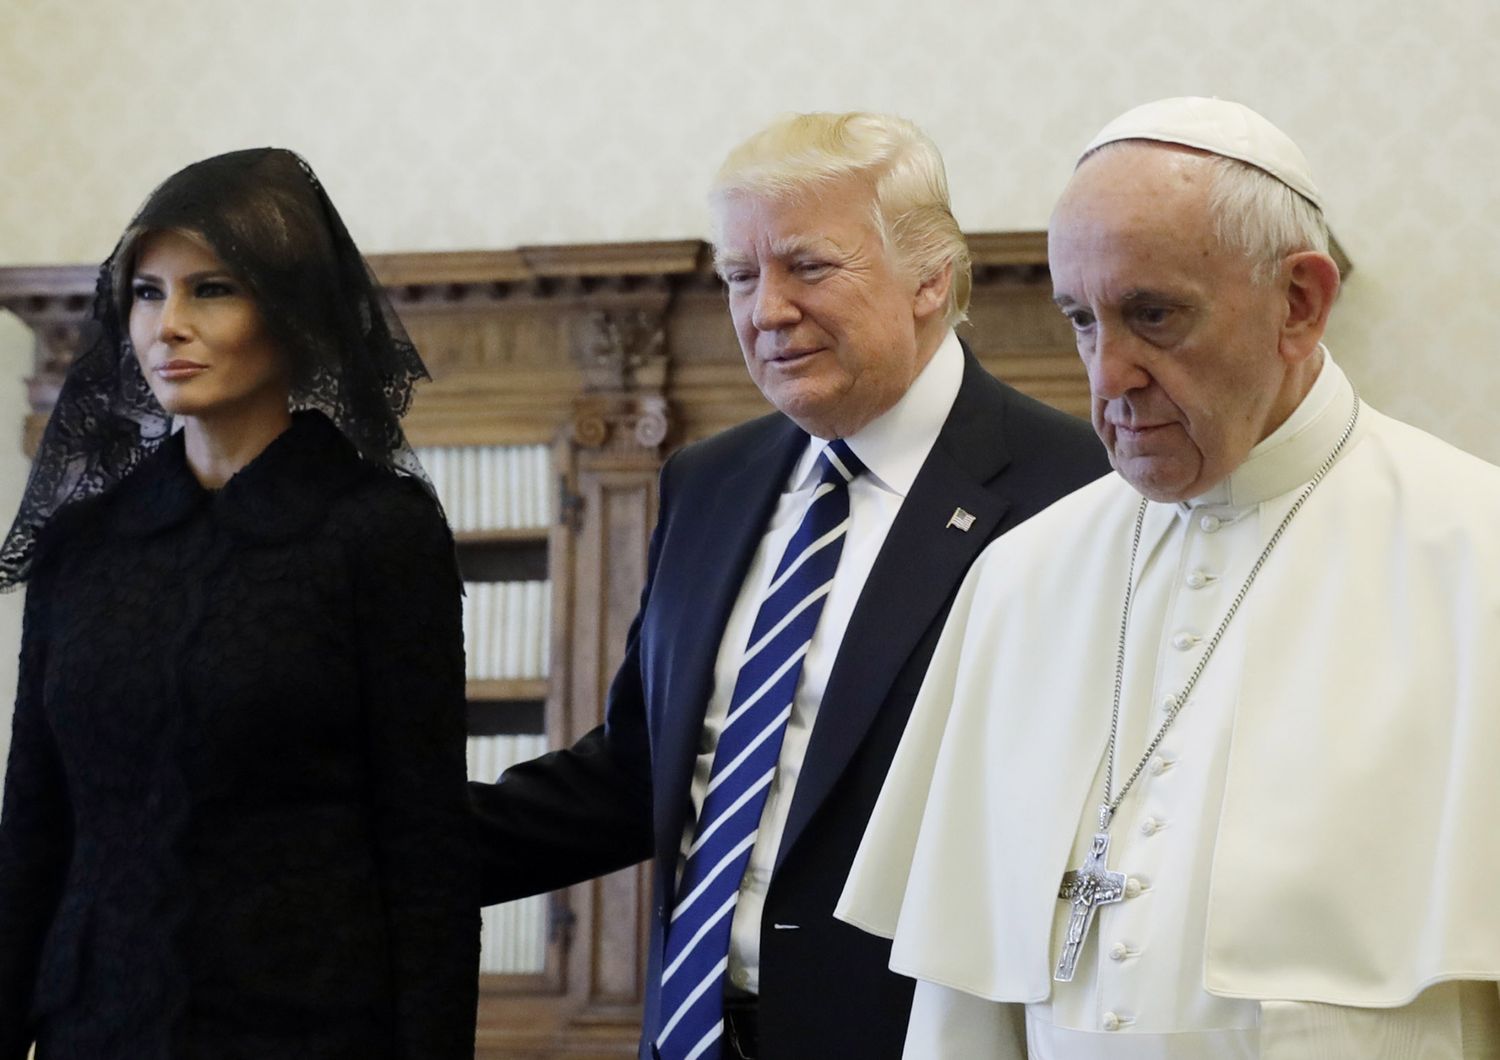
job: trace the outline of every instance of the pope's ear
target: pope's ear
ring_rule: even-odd
[[[1306,251],[1288,255],[1283,261],[1279,277],[1286,299],[1286,315],[1283,323],[1280,348],[1282,357],[1290,363],[1298,363],[1311,356],[1321,342],[1332,306],[1340,287],[1339,268],[1329,255],[1314,251]]]
[[[944,264],[939,270],[920,282],[915,294],[914,313],[919,320],[926,320],[935,314],[941,315],[945,312],[952,282],[953,266],[951,261]]]

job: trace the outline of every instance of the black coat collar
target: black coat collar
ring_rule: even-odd
[[[313,529],[325,516],[330,502],[373,471],[333,423],[319,411],[304,411],[294,414],[292,425],[216,492],[199,485],[186,460],[184,438],[180,432],[167,439],[121,485],[113,502],[111,516],[115,529],[129,536],[150,536],[181,523],[206,506],[211,507],[215,518],[228,528],[252,540],[284,540],[301,536]]]

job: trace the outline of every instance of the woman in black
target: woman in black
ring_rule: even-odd
[[[219,156],[181,170],[153,193],[100,273],[93,336],[71,369],[43,439],[20,513],[0,555],[0,584],[28,583],[20,681],[0,828],[0,1060],[22,1060],[34,1040],[39,1060],[472,1058],[480,929],[466,815],[460,590],[451,537],[398,423],[423,368],[310,168],[288,151],[262,149]]]

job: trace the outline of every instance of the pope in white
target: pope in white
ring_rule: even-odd
[[[1115,119],[1085,150],[1048,226],[1055,302],[1073,326],[1092,389],[1094,425],[1118,472],[1066,498],[987,549],[961,588],[837,913],[856,926],[894,939],[892,969],[919,979],[905,1055],[916,1060],[981,1057],[1075,1060],[1480,1058],[1500,1050],[1500,471],[1364,404],[1320,341],[1340,283],[1316,187],[1300,149],[1257,113],[1224,100],[1176,99],[1145,105]]]

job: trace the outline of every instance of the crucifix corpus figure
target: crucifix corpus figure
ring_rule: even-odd
[[[1109,841],[1107,833],[1096,833],[1089,853],[1081,868],[1064,873],[1058,898],[1071,902],[1072,907],[1065,942],[1053,976],[1057,981],[1066,982],[1073,980],[1078,957],[1093,921],[1098,906],[1119,902],[1124,896],[1126,877],[1123,872],[1109,871],[1106,864]]]

